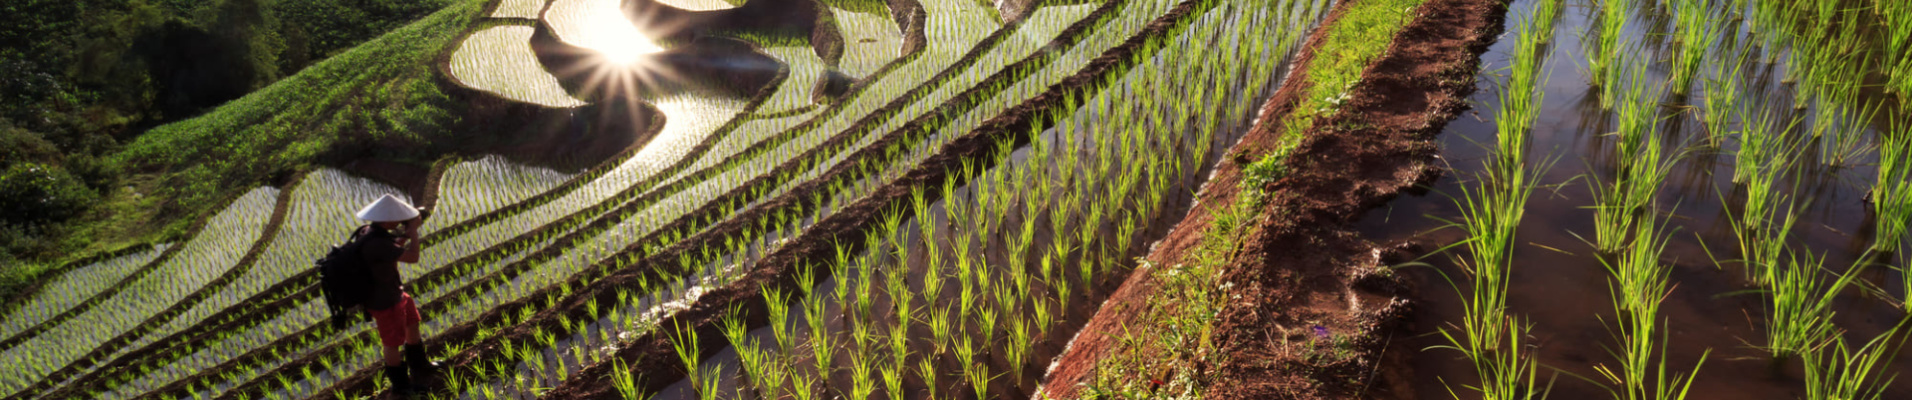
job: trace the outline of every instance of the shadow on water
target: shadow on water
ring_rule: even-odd
[[[1508,301],[1511,313],[1527,319],[1543,376],[1558,372],[1551,399],[1608,399],[1616,396],[1595,366],[1617,367],[1610,276],[1593,252],[1593,183],[1610,184],[1618,162],[1611,133],[1616,129],[1614,113],[1601,109],[1599,89],[1590,85],[1584,53],[1596,7],[1583,0],[1567,0],[1551,47],[1545,50],[1544,100],[1533,128],[1531,158],[1555,161],[1541,176],[1519,229]],[[1668,141],[1670,154],[1685,149],[1656,198],[1671,239],[1660,260],[1672,264],[1672,291],[1662,307],[1668,374],[1689,372],[1709,349],[1688,398],[1723,399],[1790,399],[1804,396],[1801,364],[1795,360],[1776,376],[1764,351],[1766,296],[1746,284],[1730,219],[1737,218],[1747,193],[1733,182],[1734,141],[1715,149],[1702,146],[1709,134],[1694,99],[1669,95],[1661,100],[1661,135]],[[1465,239],[1465,234],[1434,219],[1461,220],[1455,198],[1464,186],[1474,188],[1496,134],[1493,111],[1514,48],[1517,23],[1532,6],[1531,1],[1516,1],[1510,9],[1507,34],[1485,54],[1473,110],[1449,124],[1440,139],[1450,170],[1426,195],[1400,198],[1363,216],[1357,226],[1364,235],[1378,242],[1412,240],[1436,248]],[[1840,273],[1859,260],[1871,243],[1872,219],[1863,198],[1872,183],[1874,154],[1864,154],[1857,166],[1828,168],[1819,157],[1825,143],[1813,142],[1800,150],[1807,156],[1778,183],[1795,202],[1799,222],[1792,231],[1791,248],[1826,257],[1825,268]],[[1451,260],[1457,251],[1424,258],[1433,268],[1411,268],[1422,302],[1413,318],[1412,335],[1389,350],[1411,353],[1416,398],[1447,398],[1450,388],[1464,398],[1476,398],[1478,392],[1462,387],[1477,382],[1473,366],[1452,350],[1423,350],[1446,342],[1437,331],[1460,322],[1462,296],[1472,288],[1450,286],[1440,274],[1460,279],[1462,272]],[[1835,323],[1855,347],[1892,328],[1906,315],[1896,307],[1901,277],[1893,268],[1871,267],[1860,278],[1887,292],[1886,298],[1850,289],[1835,302]],[[1794,109],[1794,86],[1781,82],[1787,73],[1783,56],[1770,64],[1757,54],[1745,62],[1739,87],[1747,100],[1810,127],[1814,109]],[[1628,38],[1651,63],[1646,71],[1656,82],[1665,80],[1674,46],[1660,33],[1673,29],[1664,7],[1648,6],[1629,25]],[[1912,371],[1912,358],[1901,352],[1888,360],[1888,376]],[[1884,398],[1912,398],[1912,388],[1901,378],[1885,392]],[[1803,127],[1782,133],[1790,137],[1811,136]],[[1880,93],[1866,93],[1861,99],[1882,102]],[[1879,123],[1875,120],[1865,139],[1870,143]],[[1745,40],[1743,29],[1732,29],[1738,40]],[[1884,262],[1902,266],[1902,256]]]

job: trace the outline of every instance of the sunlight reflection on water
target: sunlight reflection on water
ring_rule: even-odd
[[[620,7],[621,0],[556,0],[545,15],[545,20],[551,27],[560,40],[573,45],[596,50],[615,62],[626,63],[636,61],[640,56],[663,51],[660,47],[641,32],[628,18]]]

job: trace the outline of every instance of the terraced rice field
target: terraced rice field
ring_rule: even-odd
[[[575,107],[589,104],[567,93],[557,80],[542,68],[529,43],[536,28],[526,25],[497,25],[476,32],[466,38],[459,49],[452,54],[451,73],[463,84],[509,99],[552,107]]]
[[[855,78],[866,78],[902,55],[903,36],[898,25],[887,15],[847,11],[836,7],[830,7],[829,11],[840,30],[846,47],[845,55],[841,61],[839,67],[843,73]]]
[[[812,47],[783,45],[759,49],[785,64],[779,80],[755,99],[692,90],[643,100],[665,118],[647,145],[579,173],[562,173],[489,156],[452,163],[437,178],[435,217],[424,226],[424,256],[401,269],[423,314],[428,348],[451,365],[432,385],[439,398],[568,398],[594,395],[720,398],[739,391],[793,396],[1000,398],[1034,393],[1045,367],[1160,230],[1175,221],[1259,104],[1285,79],[1286,62],[1322,16],[1319,1],[1123,0],[1039,7],[1020,21],[1005,23],[988,4],[971,0],[921,0],[924,47],[903,55],[905,25],[889,15],[825,7],[846,40],[840,70],[860,80],[837,102],[817,104],[813,90],[830,68]],[[286,188],[262,188],[238,197],[187,241],[132,252],[67,271],[8,314],[0,391],[8,399],[300,398],[369,395],[381,389],[371,323],[333,328],[316,289],[310,262],[347,236],[359,206],[398,189],[332,169],[316,169]],[[584,106],[546,72],[527,43],[537,26],[549,26],[564,42],[608,53],[655,51],[609,0],[503,1],[447,54],[449,78],[506,99],[558,109]],[[728,1],[673,2],[673,6],[714,8]]]

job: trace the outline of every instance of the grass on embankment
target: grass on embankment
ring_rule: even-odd
[[[1357,83],[1365,67],[1384,54],[1395,34],[1414,16],[1409,14],[1426,0],[1360,0],[1348,8],[1344,14],[1323,28],[1329,30],[1326,37],[1315,50],[1306,72],[1306,85],[1293,110],[1280,122],[1284,130],[1279,148],[1249,166],[1249,170],[1272,170],[1300,140],[1302,134],[1312,127],[1316,119],[1332,115],[1347,99],[1347,92]]]
[[[179,240],[194,217],[221,210],[223,194],[246,190],[338,158],[361,154],[342,154],[347,145],[377,143],[383,148],[410,148],[417,152],[381,154],[398,160],[425,157],[428,143],[458,135],[447,129],[464,111],[436,82],[434,60],[485,11],[486,0],[466,0],[313,65],[292,76],[194,118],[154,128],[111,157],[124,173],[124,187],[104,194],[98,209],[69,223],[64,241],[70,258],[29,262],[0,269],[0,298],[8,298],[52,268],[68,260],[134,243]]]
[[[1223,300],[1222,269],[1252,235],[1265,185],[1286,175],[1285,163],[1289,153],[1317,118],[1331,116],[1346,99],[1345,93],[1357,83],[1368,64],[1382,56],[1398,32],[1425,0],[1360,0],[1346,8],[1343,15],[1321,29],[1328,29],[1326,38],[1315,49],[1305,77],[1307,85],[1293,112],[1277,122],[1285,128],[1279,144],[1257,161],[1243,167],[1245,177],[1240,191],[1227,206],[1216,208],[1213,222],[1205,229],[1200,246],[1183,256],[1178,268],[1150,268],[1151,278],[1160,285],[1149,301],[1157,317],[1132,321],[1123,335],[1129,337],[1098,364],[1094,377],[1085,382],[1084,398],[1123,397],[1152,393],[1163,388],[1198,397],[1205,391],[1204,382],[1154,382],[1150,379],[1161,376],[1194,378],[1197,365],[1216,365],[1219,353],[1205,340],[1198,349],[1143,338],[1212,338]]]

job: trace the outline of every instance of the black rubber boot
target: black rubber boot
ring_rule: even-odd
[[[440,366],[438,362],[429,359],[422,344],[404,344],[405,357],[412,373],[421,376],[436,373]]]
[[[385,366],[384,371],[386,376],[391,383],[391,392],[394,396],[404,398],[422,393],[412,383],[409,376],[407,367],[402,366]]]

